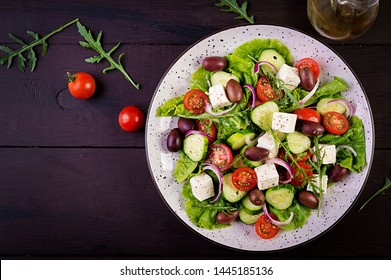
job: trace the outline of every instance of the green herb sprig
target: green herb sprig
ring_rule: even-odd
[[[92,49],[99,53],[99,55],[93,56],[84,60],[89,63],[99,63],[102,59],[106,59],[110,64],[110,66],[101,71],[105,74],[113,70],[117,70],[121,72],[125,78],[127,80],[137,89],[139,89],[139,84],[135,83],[126,71],[121,63],[121,59],[125,53],[121,53],[116,62],[111,56],[114,51],[119,47],[120,43],[116,44],[110,51],[106,52],[103,48],[101,43],[101,39],[103,34],[100,30],[95,40],[94,38],[90,30],[89,30],[78,21],[77,24],[79,34],[87,41],[80,41],[79,44],[83,47]]]
[[[247,1],[242,2],[244,3],[240,7],[236,0],[220,0],[220,2],[216,4],[215,5],[219,7],[225,7],[227,8],[222,8],[221,11],[226,12],[233,12],[238,14],[239,15],[234,18],[237,19],[244,19],[248,21],[249,23],[253,24],[254,22],[254,16],[249,16],[247,13]]]
[[[11,68],[13,60],[16,57],[18,61],[18,66],[21,71],[24,72],[26,67],[25,63],[28,59],[29,68],[32,73],[35,70],[38,59],[34,49],[34,47],[41,45],[42,47],[41,56],[43,57],[47,52],[48,48],[47,39],[55,34],[60,32],[69,26],[73,24],[80,19],[75,19],[53,31],[45,36],[41,37],[36,33],[32,31],[27,31],[27,34],[33,38],[34,40],[29,43],[24,42],[23,40],[16,36],[10,33],[9,36],[17,43],[22,47],[16,50],[10,47],[2,45],[0,46],[0,50],[7,54],[0,57],[0,64],[2,65],[7,62],[7,68]],[[24,54],[26,51],[28,54],[26,58]]]
[[[389,178],[385,178],[385,183],[383,187],[381,188],[373,195],[360,207],[358,211],[361,211],[371,200],[377,196],[377,195],[382,194],[384,195],[386,190],[391,189],[391,180]]]

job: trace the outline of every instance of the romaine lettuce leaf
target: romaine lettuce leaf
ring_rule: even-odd
[[[201,66],[192,74],[190,82],[190,89],[197,89],[201,90],[208,93],[209,87],[208,81],[210,81],[211,76],[213,73],[206,70]]]
[[[177,162],[173,171],[173,176],[175,180],[179,183],[180,183],[186,180],[192,173],[196,168],[198,164],[198,163],[193,161],[182,151],[180,151],[179,157]]]
[[[292,205],[286,209],[284,210],[280,210],[273,207],[269,205],[269,211],[277,216],[280,221],[284,221],[288,219],[290,215],[290,211],[294,213],[294,216],[291,222],[287,225],[282,227],[282,229],[291,230],[293,230],[302,227],[306,222],[312,212],[313,211],[309,208],[300,204],[294,198]]]

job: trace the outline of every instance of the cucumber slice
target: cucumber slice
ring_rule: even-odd
[[[245,224],[252,224],[256,223],[256,222],[263,213],[263,212],[256,214],[251,214],[247,213],[247,212],[244,208],[240,208],[242,209],[239,209],[239,219]]]
[[[321,116],[323,116],[328,112],[334,111],[339,113],[344,114],[346,110],[346,107],[343,105],[339,103],[335,103],[327,104],[329,101],[336,100],[332,98],[323,98],[318,102],[316,110],[320,113]]]
[[[233,134],[227,139],[227,143],[232,149],[233,150],[238,150],[242,148],[246,144],[245,140],[247,136],[249,139],[250,140],[254,139],[256,135],[252,132],[248,130],[242,130],[244,131],[240,131]]]
[[[267,49],[263,51],[262,52],[259,58],[259,61],[266,61],[274,65],[277,71],[279,71],[279,70],[284,63],[285,65],[285,60],[282,56],[282,55],[278,53],[275,49]],[[261,66],[270,71],[272,70],[271,67],[265,65]]]
[[[215,72],[211,77],[211,85],[214,86],[218,84],[222,84],[226,89],[227,82],[231,79],[233,79],[240,83],[240,79],[236,75],[232,74],[222,71],[217,71],[219,72]]]
[[[240,154],[243,164],[248,167],[253,168],[257,167],[262,165],[262,161],[252,161],[246,158],[244,154],[245,151],[248,146],[249,148],[248,144],[241,149]]]
[[[232,183],[232,173],[229,173],[223,176],[223,195],[226,200],[232,203],[240,201],[247,193],[246,191],[241,191],[235,188]]]
[[[271,205],[277,209],[282,210],[287,209],[292,203],[294,198],[295,192],[295,190],[293,186],[289,185],[280,185],[275,187],[274,187],[267,190],[265,196],[266,201]]]
[[[270,101],[262,104],[254,108],[254,109],[251,113],[251,119],[253,122],[255,124],[263,130],[267,131],[271,129],[273,116],[274,113],[279,111],[278,105],[274,102]]]
[[[302,153],[310,148],[311,142],[310,138],[303,134],[297,131],[288,134],[286,138],[290,151],[295,154],[299,154]]]
[[[248,195],[246,195],[241,201],[243,208],[248,214],[253,214],[251,215],[259,214],[261,211],[262,213],[263,206],[261,205],[259,206],[252,203]]]
[[[183,150],[186,155],[193,161],[197,162],[200,161],[205,158],[208,148],[208,138],[204,136],[196,134],[191,134],[184,139],[183,146]]]

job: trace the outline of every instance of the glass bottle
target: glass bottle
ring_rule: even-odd
[[[355,39],[367,31],[376,19],[379,8],[379,0],[307,0],[307,15],[312,25],[317,31],[321,35],[330,39],[343,41]]]

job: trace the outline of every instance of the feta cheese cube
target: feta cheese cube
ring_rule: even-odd
[[[319,155],[322,161],[322,164],[335,164],[336,162],[336,147],[335,145],[325,144],[320,144],[318,145],[319,151]],[[312,161],[313,160],[315,163],[317,160],[316,156],[314,153]]]
[[[200,201],[202,201],[209,198],[214,196],[215,194],[214,187],[212,179],[208,174],[204,173],[200,173],[200,174],[193,176],[190,180],[190,182],[192,190],[193,195]]]
[[[279,143],[276,143],[276,142],[273,136],[270,132],[265,132],[258,140],[257,147],[263,148],[269,150],[268,158],[273,158],[277,156],[279,148]]]
[[[295,127],[297,118],[297,115],[295,114],[279,112],[275,112],[273,113],[272,124],[272,129],[275,130],[286,133],[292,133],[295,131]]]
[[[307,187],[307,191],[310,191],[314,193],[319,194],[320,188],[320,178],[319,174],[314,174],[310,183],[308,183]],[[328,177],[327,175],[323,175],[321,179],[321,187],[324,195],[327,191]]]
[[[223,107],[228,106],[232,104],[227,97],[224,87],[222,84],[218,84],[209,88],[209,97],[211,104],[213,108],[218,109]]]
[[[265,164],[258,167],[254,169],[257,175],[258,183],[258,188],[261,190],[269,189],[270,188],[279,185],[279,175],[275,166],[273,163],[268,163],[270,164]]]
[[[296,88],[300,83],[300,79],[298,70],[296,67],[292,67],[286,64],[283,64],[276,76],[278,78],[283,82],[285,87],[290,90],[292,90]]]

